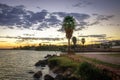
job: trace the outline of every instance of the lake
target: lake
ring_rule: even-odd
[[[53,54],[60,53],[62,52],[48,51],[40,51],[24,50],[0,50],[0,80],[34,80],[33,78],[33,74],[28,73],[31,71],[32,71],[36,72],[40,70],[42,70],[43,74],[46,75],[44,74],[49,74],[50,72],[48,67],[47,66],[43,69],[40,67],[35,67],[34,64],[40,60],[44,59],[44,55],[45,56],[48,54]],[[99,54],[102,54],[102,52],[99,52]],[[108,54],[110,52],[104,52]],[[84,54],[86,53],[87,54],[85,51]],[[42,80],[44,80],[43,77]],[[92,55],[92,52],[91,53]]]
[[[44,56],[48,54],[55,54],[56,52],[54,51],[33,51],[29,50],[31,51],[25,50],[0,50],[0,80],[34,80],[33,78],[33,74],[28,73],[31,71],[32,71],[36,72],[40,70],[42,70],[44,75],[49,73],[49,68],[47,66],[43,69],[40,67],[35,67],[34,64],[40,60],[44,59]],[[60,52],[57,52],[57,54],[58,53]]]

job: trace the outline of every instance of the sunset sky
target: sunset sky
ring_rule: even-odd
[[[91,44],[101,42],[106,42],[110,40],[120,40],[120,0],[0,0],[0,48],[10,48],[18,46],[31,45],[38,45],[39,43],[46,44],[51,44],[62,45],[67,43],[67,40],[65,36],[65,32],[61,29],[62,27],[61,25],[64,17],[68,15],[70,15],[74,17],[76,21],[76,28],[74,31],[73,36],[77,37],[78,43],[79,44],[81,44],[80,41],[83,36],[86,40],[86,44]]]

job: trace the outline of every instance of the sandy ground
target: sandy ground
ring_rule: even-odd
[[[116,57],[107,55],[99,54],[79,54],[86,57],[92,58],[103,61],[104,62],[112,63],[113,64],[119,64],[120,66],[120,57]]]

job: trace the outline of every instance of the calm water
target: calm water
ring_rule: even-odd
[[[43,69],[40,68],[42,67],[37,67],[37,69],[34,65],[37,61],[43,59],[45,55],[49,54],[47,53],[51,54],[55,54],[57,52],[52,51],[48,52],[49,51],[31,51],[23,50],[25,51],[21,50],[0,50],[0,80],[34,80],[33,78],[33,74],[27,73],[31,71],[32,71],[36,72],[40,70],[44,71],[43,72],[43,74],[48,74],[49,72],[49,68],[47,66]],[[58,51],[57,53],[59,53]]]
[[[49,74],[50,72],[48,67],[47,66],[43,69],[40,67],[35,67],[34,65],[38,60],[42,60],[47,54],[52,54],[59,53],[61,52],[49,51],[35,51],[19,50],[0,50],[0,80],[34,80],[33,78],[33,74],[29,74],[28,72],[32,71],[36,72],[40,70],[42,70],[43,74],[46,75],[44,74]],[[100,52],[91,52],[91,54],[104,54],[115,53],[113,52],[104,52],[106,53]],[[87,52],[83,52],[85,53],[81,52],[84,54],[88,54]],[[44,80],[43,78],[42,80]]]

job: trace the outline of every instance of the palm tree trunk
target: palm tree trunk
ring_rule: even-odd
[[[70,54],[70,39],[68,39],[68,54]]]

